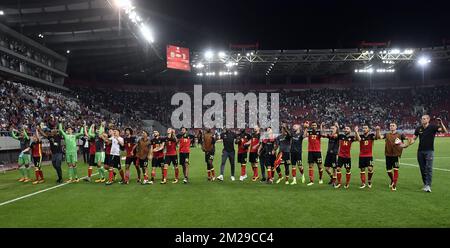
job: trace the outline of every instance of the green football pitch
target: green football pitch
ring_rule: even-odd
[[[277,184],[270,185],[248,180],[244,182],[230,180],[230,168],[227,161],[224,182],[207,182],[206,177],[206,167],[203,154],[200,149],[194,148],[191,154],[190,184],[142,185],[135,183],[135,169],[131,168],[131,181],[129,185],[116,184],[109,186],[101,184],[82,182],[74,184],[63,184],[56,187],[54,169],[50,166],[44,166],[45,183],[39,185],[25,184],[15,181],[19,176],[19,171],[11,171],[0,175],[0,227],[450,227],[450,138],[437,138],[435,142],[436,146],[433,176],[433,193],[425,193],[421,191],[422,184],[416,157],[417,143],[404,151],[400,166],[398,190],[394,192],[389,190],[383,155],[384,145],[382,141],[375,142],[375,171],[372,188],[359,189],[360,182],[357,155],[359,144],[353,144],[353,164],[351,185],[349,189],[335,189],[326,184],[328,177],[324,172],[325,184],[318,184],[308,187],[304,184],[293,185]],[[217,172],[220,166],[221,144],[216,149],[214,165]],[[87,166],[81,163],[77,172],[83,176],[87,174]],[[169,169],[169,180],[173,179],[173,169]],[[63,164],[63,173],[67,176],[67,166]],[[236,176],[239,177],[240,167],[236,166]],[[323,151],[326,147],[326,140],[323,140]],[[246,173],[252,173],[249,165]],[[306,151],[302,159],[306,162]],[[160,169],[156,174],[160,178]],[[315,167],[316,178],[318,173]]]

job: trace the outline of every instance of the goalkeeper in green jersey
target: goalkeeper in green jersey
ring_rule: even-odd
[[[31,181],[30,176],[30,167],[29,165],[31,161],[31,157],[30,152],[28,148],[30,147],[30,139],[26,132],[25,128],[23,128],[21,133],[20,134],[18,130],[13,129],[11,132],[11,137],[19,141],[20,145],[21,152],[18,159],[19,169],[21,176],[18,180],[20,182],[27,182]]]
[[[79,133],[75,134],[73,134],[73,128],[69,127],[64,131],[61,123],[59,123],[59,130],[64,139],[65,145],[66,162],[67,162],[69,169],[69,178],[67,182],[79,182],[76,165],[77,161],[77,145],[76,140],[82,136],[83,136],[84,132],[84,128],[82,127]]]

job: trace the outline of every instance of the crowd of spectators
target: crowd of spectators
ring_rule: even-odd
[[[49,82],[53,82],[54,78],[52,72],[51,72],[33,64],[21,59],[19,59],[6,53],[0,52],[0,66],[29,75],[35,77],[42,79]],[[45,65],[53,68],[55,63],[53,59],[44,54],[29,46],[24,45],[23,42],[16,40],[5,35],[0,35],[0,46],[9,50],[17,53],[37,62],[41,63]]]
[[[130,126],[135,129],[142,129],[142,120],[155,120],[160,122],[164,125],[170,126],[171,111],[177,107],[170,104],[170,99],[174,92],[134,92],[109,89],[74,88],[69,92],[57,92],[50,90],[7,81],[0,81],[0,132],[5,133],[14,128],[18,129],[24,126],[32,131],[37,124],[52,128],[59,122],[76,127],[82,126],[83,121],[99,123],[103,120],[120,127]],[[311,121],[324,122],[328,125],[336,121],[344,125],[358,125],[366,123],[372,126],[379,125],[386,129],[390,121],[396,121],[400,129],[412,129],[419,124],[420,116],[426,113],[443,119],[444,123],[448,123],[450,106],[450,86],[445,86],[437,87],[423,88],[419,90],[409,89],[385,89],[381,90],[353,89],[313,89],[302,91],[292,91],[280,93],[280,121],[290,123],[300,123],[306,120]]]

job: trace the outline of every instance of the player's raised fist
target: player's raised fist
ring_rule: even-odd
[[[354,129],[355,132],[358,132],[359,131],[359,127],[357,126],[355,126]]]

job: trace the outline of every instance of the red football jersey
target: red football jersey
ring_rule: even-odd
[[[322,138],[320,131],[316,131],[310,130],[308,132],[308,152],[321,152],[321,136]]]
[[[42,146],[41,142],[33,142],[31,145],[32,152],[32,156],[35,157],[42,157]]]
[[[189,135],[184,135],[179,137],[179,152],[182,153],[190,153],[191,140]]]
[[[251,138],[250,151],[250,153],[254,153],[258,152],[259,145],[258,147],[258,145],[260,141],[260,134],[253,134]]]
[[[248,134],[244,134],[246,135],[243,135],[243,137],[241,137],[238,143],[238,154],[247,153],[248,151],[248,146],[246,147],[243,145],[249,141],[250,137]]]
[[[375,136],[374,134],[370,134],[366,136],[362,135],[361,137],[360,146],[360,157],[372,157],[373,155],[373,146],[375,138]]]
[[[128,137],[125,137],[124,140],[124,144],[126,152],[126,156],[128,157],[132,157],[133,148],[136,144],[136,138],[132,136]]]
[[[94,155],[96,152],[95,139],[90,139],[89,144],[89,153],[90,155]]]
[[[177,155],[177,151],[176,149],[177,145],[175,139],[168,138],[167,137],[165,141],[166,151],[166,156],[172,156]]]
[[[153,149],[159,148],[164,142],[161,138],[155,138],[151,140],[151,145]],[[164,151],[162,150],[158,151],[153,151],[153,157],[156,158],[160,158],[164,157]]]
[[[339,151],[338,156],[341,157],[345,158],[349,158],[351,157],[350,153],[351,149],[351,145],[355,138],[354,136],[349,136],[342,134],[341,133],[338,137],[339,141]]]
[[[110,154],[111,150],[112,142],[108,143],[105,144],[106,150],[105,148],[106,151],[105,152],[106,154]]]

